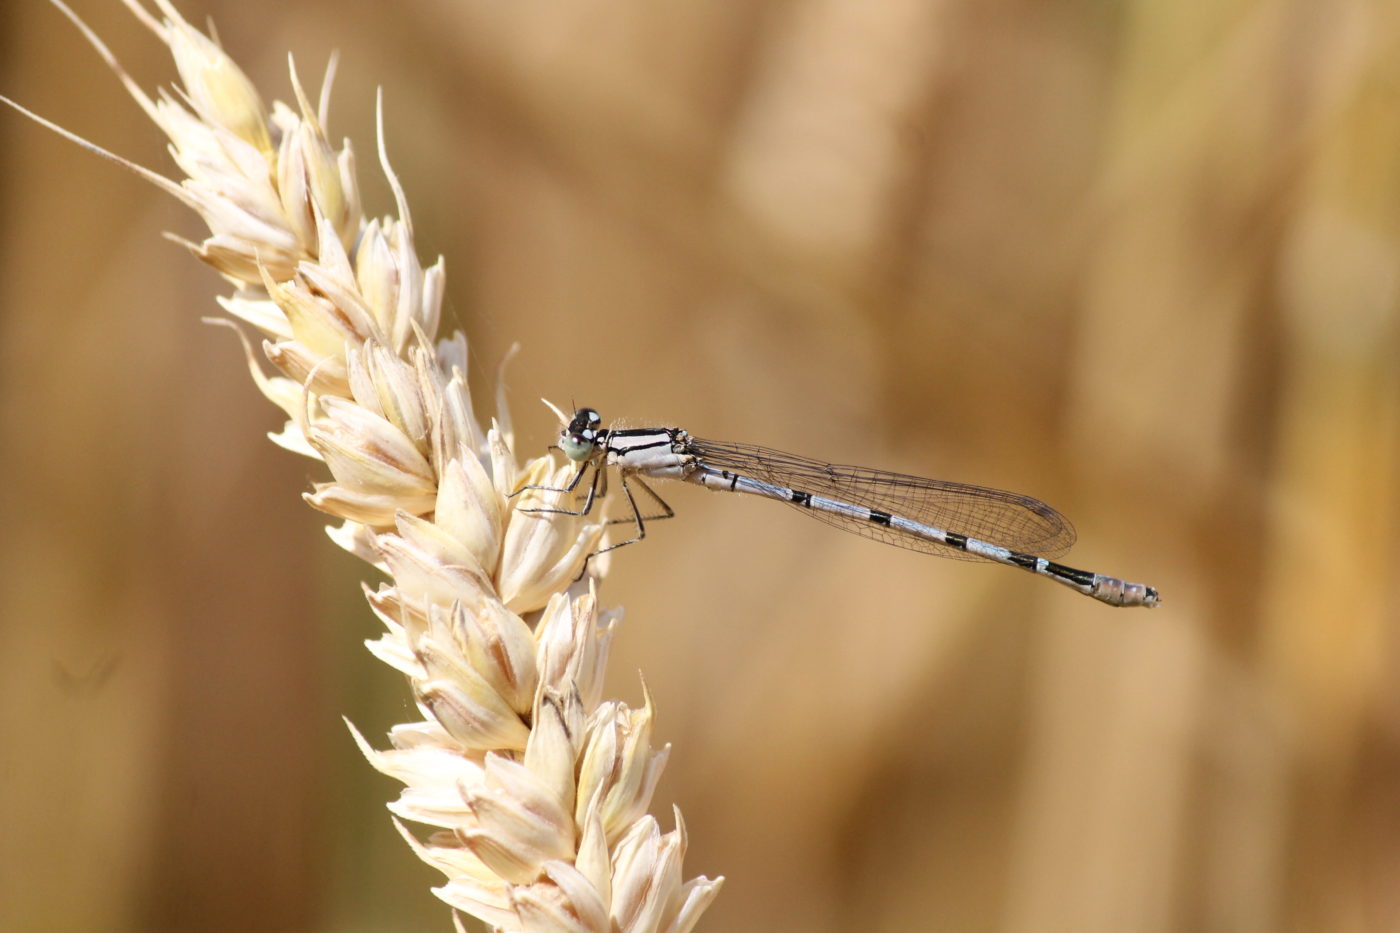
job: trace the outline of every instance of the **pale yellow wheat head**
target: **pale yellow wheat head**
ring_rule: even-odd
[[[406,785],[389,809],[400,818],[437,829],[422,840],[399,824],[415,853],[447,876],[436,892],[447,904],[500,930],[677,933],[692,929],[723,879],[681,879],[685,826],[664,833],[647,809],[667,753],[651,747],[653,711],[600,697],[615,616],[598,608],[593,575],[575,582],[605,530],[597,519],[527,512],[538,493],[513,494],[526,485],[561,485],[571,468],[543,457],[518,466],[505,412],[486,429],[475,419],[465,377],[466,341],[461,333],[436,340],[445,277],[441,260],[425,269],[418,260],[405,196],[385,157],[381,109],[380,160],[397,202],[398,218],[364,219],[350,144],[335,148],[325,133],[326,94],[314,108],[292,69],[295,106],[266,105],[250,81],[218,45],[185,22],[167,0],[156,0],[159,16],[124,2],[172,51],[181,85],[151,97],[131,80],[102,42],[65,9],[164,134],[183,177],[178,183],[107,154],[199,212],[210,235],[187,246],[234,287],[219,303],[237,322],[257,388],[288,415],[276,443],[326,464],[331,478],[304,496],[312,506],[340,520],[330,537],[389,578],[366,596],[387,629],[370,650],[406,675],[424,719],[393,728],[389,750],[376,750],[354,733],[369,762]],[[261,351],[278,373],[265,375],[245,332],[261,334]],[[95,151],[97,147],[41,121]]]

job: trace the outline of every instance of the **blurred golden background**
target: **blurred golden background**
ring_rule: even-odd
[[[408,191],[423,257],[448,257],[448,320],[470,335],[479,411],[488,415],[495,369],[513,341],[524,347],[507,374],[523,459],[551,442],[556,424],[536,398],[595,406],[612,418],[1033,494],[1067,513],[1081,534],[1068,563],[1160,587],[1161,610],[1116,611],[1010,569],[933,559],[843,535],[768,502],[668,487],[678,517],[614,558],[603,601],[628,609],[611,664],[612,694],[639,703],[644,674],[673,752],[653,812],[680,805],[691,833],[685,872],[729,878],[701,931],[1400,931],[1400,588],[1396,584],[1400,432],[1400,5],[1362,2],[931,2],[251,2],[181,3],[192,23],[206,19],[268,97],[288,99],[287,52],[311,87],[340,50],[331,132],[353,138],[373,214],[393,209],[373,156],[373,92],[384,87],[388,149]],[[398,786],[368,769],[339,721],[346,714],[373,738],[414,713],[401,681],[360,647],[378,628],[359,596],[360,565],[327,542],[298,496],[318,474],[262,437],[280,418],[255,392],[230,335],[203,325],[222,283],[158,234],[201,235],[199,222],[157,191],[9,113],[0,114],[0,498],[5,579],[0,644],[0,923],[4,931],[450,930],[449,916],[381,808]],[[70,25],[44,2],[0,3],[0,91],[139,163],[170,174],[161,139]],[[74,2],[146,88],[174,79],[162,48],[113,0]]]

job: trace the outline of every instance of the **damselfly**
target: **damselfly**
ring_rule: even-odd
[[[882,542],[943,557],[994,562],[1020,568],[1048,578],[1108,604],[1121,607],[1160,605],[1159,593],[1153,587],[1066,566],[1049,560],[1070,550],[1076,533],[1067,519],[1038,499],[1000,490],[824,462],[755,445],[700,439],[679,428],[602,428],[599,412],[586,408],[577,410],[560,435],[559,448],[580,467],[566,487],[524,487],[576,494],[591,470],[583,503],[578,509],[534,508],[523,511],[587,515],[606,494],[609,468],[616,470],[632,516],[609,521],[634,523],[635,536],[601,549],[600,553],[643,540],[647,521],[674,517],[673,509],[645,483],[645,479],[678,479],[716,490],[753,494],[782,501],[834,526]],[[636,495],[639,490],[658,511],[644,515]]]

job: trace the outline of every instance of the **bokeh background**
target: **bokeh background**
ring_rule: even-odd
[[[1397,493],[1400,488],[1400,5],[1362,0],[954,0],[292,2],[184,2],[190,21],[206,19],[267,95],[288,100],[287,52],[314,86],[332,49],[342,53],[331,130],[354,139],[371,211],[393,208],[373,159],[373,93],[384,88],[388,148],[409,192],[422,254],[448,257],[448,319],[471,337],[479,412],[489,414],[495,369],[514,341],[523,345],[506,378],[523,457],[551,442],[555,423],[536,398],[595,406],[611,418],[1036,494],[1073,517],[1081,537],[1069,563],[1158,585],[1166,602],[1157,612],[1115,611],[1026,574],[883,548],[762,501],[669,488],[678,517],[615,558],[602,595],[628,610],[611,665],[611,693],[638,703],[644,675],[673,754],[654,811],[680,805],[691,833],[686,872],[729,878],[702,931],[1400,931],[1400,670]],[[447,931],[451,922],[381,807],[398,787],[364,765],[339,720],[346,714],[373,737],[413,713],[403,683],[360,647],[378,628],[359,596],[360,566],[331,546],[299,496],[317,473],[261,437],[280,422],[250,384],[235,340],[201,324],[222,284],[159,233],[200,236],[198,221],[145,184],[16,117],[0,112],[0,925],[6,931]],[[0,3],[0,90],[119,153],[169,173],[161,139],[70,25],[42,1]],[[161,47],[113,0],[74,0],[145,87],[173,79]]]

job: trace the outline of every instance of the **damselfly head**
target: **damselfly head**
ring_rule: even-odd
[[[569,459],[578,462],[587,461],[595,452],[602,418],[597,411],[589,408],[577,409],[570,422],[561,433],[559,445]]]

